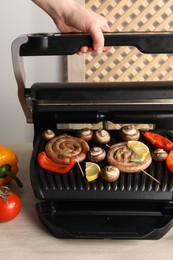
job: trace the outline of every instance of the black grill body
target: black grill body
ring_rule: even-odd
[[[43,170],[38,164],[37,160],[37,156],[40,151],[44,151],[45,141],[40,137],[35,142],[34,149],[31,161],[31,181],[36,196],[41,202],[37,203],[36,208],[39,216],[41,220],[55,237],[70,238],[106,238],[129,239],[154,239],[162,237],[172,226],[172,216],[173,212],[172,203],[173,181],[173,176],[168,170],[164,162],[160,163],[153,162],[147,170],[148,173],[161,182],[161,184],[159,184],[147,176],[144,172],[132,173],[121,173],[120,177],[117,182],[111,183],[104,181],[101,177],[94,181],[89,183],[82,175],[77,164],[69,173],[62,175],[57,174]],[[118,142],[119,139],[117,130],[111,130],[112,141],[116,140]],[[76,136],[76,131],[72,131],[64,130],[65,133]],[[107,164],[105,160],[99,165],[102,167]],[[81,167],[85,170],[85,162],[81,162]],[[166,136],[172,137],[172,133],[166,132]],[[90,147],[95,144],[90,142]],[[62,133],[58,130],[57,135]]]
[[[58,129],[57,125],[71,123],[95,123],[102,122],[103,128],[107,130],[107,122],[118,123],[150,123],[155,125],[155,131],[173,141],[173,91],[172,82],[94,83],[36,83],[30,88],[25,87],[23,76],[19,65],[23,56],[58,55],[65,55],[74,54],[83,45],[91,46],[92,41],[89,35],[75,34],[63,34],[39,35],[28,35],[14,41],[13,46],[13,61],[14,69],[19,88],[19,98],[28,122],[32,122],[34,126],[33,154],[31,159],[30,174],[33,190],[38,201],[36,208],[39,218],[53,235],[58,238],[103,238],[126,239],[158,239],[166,234],[173,224],[173,207],[172,203],[173,183],[173,176],[167,168],[165,162],[153,162],[146,171],[160,182],[160,185],[143,172],[131,173],[121,173],[120,178],[114,183],[105,182],[101,177],[90,183],[83,177],[77,164],[65,175],[56,174],[43,169],[38,165],[37,158],[39,152],[44,151],[46,143],[42,138],[43,131],[50,129],[54,131],[56,135],[66,133],[73,136],[77,136],[77,129]],[[173,34],[105,34],[106,45],[120,46],[129,44],[135,46],[145,53],[173,53]],[[118,130],[112,129],[108,130],[111,136],[111,145],[121,141]],[[140,140],[148,145],[151,151],[155,148],[141,136]],[[90,147],[96,146],[95,140],[89,142]],[[106,160],[99,164],[102,168],[106,164]],[[83,161],[80,166],[85,170],[85,162]],[[17,44],[19,56],[15,57]]]

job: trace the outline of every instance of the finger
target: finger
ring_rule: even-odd
[[[94,50],[92,47],[82,46],[78,52],[76,53],[79,55],[85,54],[91,52],[95,51]]]
[[[94,51],[98,54],[101,54],[103,50],[104,46],[104,38],[103,34],[101,30],[98,26],[94,26],[92,27],[90,32],[93,40],[93,47]]]
[[[102,32],[106,32],[107,33],[111,32],[110,27],[109,28],[108,24],[105,25],[101,27]],[[111,47],[112,46],[104,46],[103,51],[103,52],[107,52],[110,51]]]
[[[103,52],[107,52],[110,51],[111,47],[108,46],[103,48]]]
[[[107,50],[107,47],[104,47],[105,42],[103,32],[110,32],[110,28],[106,25],[105,25],[101,27],[100,28],[96,22],[95,25],[94,23],[90,29],[90,33],[92,37],[93,41],[93,46],[94,52],[95,50],[97,54],[101,54],[102,52]],[[109,46],[108,49],[109,51]]]

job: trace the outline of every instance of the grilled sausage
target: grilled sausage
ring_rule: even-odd
[[[45,148],[45,151],[48,157],[53,160],[59,163],[64,164],[68,164],[70,158],[74,158],[77,162],[81,162],[81,161],[85,160],[87,153],[89,150],[89,146],[86,141],[83,140],[77,137],[75,137],[65,134],[61,134],[63,135],[57,136],[55,137],[48,142]]]
[[[128,149],[127,142],[123,142],[111,146],[107,154],[107,163],[118,168],[122,172],[130,173],[134,172],[138,172],[142,170],[144,170],[151,164],[152,160],[151,153],[149,152],[147,156],[139,161],[137,161],[137,156],[134,152],[134,151],[129,148]]]

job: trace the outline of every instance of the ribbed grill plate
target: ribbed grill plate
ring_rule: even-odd
[[[37,163],[37,156],[40,151],[44,151],[45,141],[40,137],[38,137],[35,143],[31,163],[31,180],[36,197],[40,199],[67,200],[117,200],[122,199],[127,200],[172,200],[173,184],[173,176],[166,167],[165,162],[160,163],[153,161],[151,165],[147,170],[148,173],[158,180],[162,184],[159,184],[142,172],[134,173],[121,173],[120,177],[117,182],[111,183],[104,181],[101,177],[92,182],[88,182],[82,175],[82,174],[77,164],[68,174],[62,175],[43,170]],[[117,130],[110,130],[111,138],[111,142],[112,144],[120,142]],[[170,139],[173,139],[172,133],[168,132],[158,132]],[[69,131],[64,130],[63,132],[67,133],[73,136],[76,136],[76,131]],[[81,167],[85,170],[85,162],[81,162]],[[97,145],[93,142],[89,144],[91,147]],[[147,143],[150,149],[154,149],[151,145]],[[107,162],[103,162],[100,166],[102,167]],[[142,136],[141,141],[146,143]],[[62,132],[58,132],[57,135],[62,134]]]

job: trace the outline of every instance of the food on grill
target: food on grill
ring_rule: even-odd
[[[91,140],[93,136],[93,131],[91,129],[87,128],[82,128],[84,129],[79,130],[77,134],[79,138],[81,138],[86,141],[87,141],[87,142]]]
[[[49,140],[55,137],[55,134],[52,130],[48,129],[47,130],[43,132],[42,137],[44,139],[48,141]]]
[[[173,148],[169,153],[166,159],[166,165],[168,169],[169,169],[172,174],[173,172]]]
[[[111,138],[109,132],[103,129],[99,129],[101,130],[97,130],[94,134],[94,139],[96,142],[101,144],[105,144],[109,143]]]
[[[101,170],[99,165],[93,162],[86,162],[85,167],[85,173],[87,181],[90,182],[96,180],[100,175]]]
[[[88,159],[93,162],[100,162],[104,160],[106,156],[106,153],[104,149],[100,147],[93,147],[93,149],[92,147],[88,153]]]
[[[131,125],[126,125],[121,128],[119,132],[119,134],[122,139],[122,140],[126,141],[133,140],[138,140],[140,136],[140,133],[138,129],[137,130],[133,124],[129,124]]]
[[[128,141],[127,144],[127,146],[135,152],[135,154],[137,154],[139,156],[144,158],[145,157],[146,157],[149,152],[149,148],[143,143],[139,141]]]
[[[150,153],[149,151],[145,157],[139,156],[135,151],[128,147],[128,142],[122,142],[111,146],[107,154],[107,160],[108,164],[116,167],[119,168],[120,172],[128,172],[126,173],[138,172],[142,170],[144,170],[151,164],[152,160],[152,158]]]
[[[61,164],[56,162],[52,160],[48,157],[47,157],[46,153],[42,151],[38,155],[38,162],[41,167],[46,170],[61,174],[64,174],[70,171],[73,167],[75,163],[75,161],[72,157],[71,159],[70,157],[69,164]]]
[[[113,166],[105,166],[101,171],[101,175],[104,180],[108,182],[114,182],[118,179],[120,175],[120,171],[117,167]]]
[[[72,158],[76,160],[74,161],[80,162],[84,160],[85,160],[88,150],[89,152],[89,147],[88,143],[84,140],[80,138],[71,136],[66,134],[62,134],[62,135],[57,136],[50,140],[45,147],[45,151],[47,156],[54,161],[55,161],[61,164],[69,164],[70,158]]]
[[[173,147],[173,142],[171,141],[167,138],[156,133],[152,132],[142,132],[142,133],[146,139],[150,142],[155,146],[159,148],[164,149],[166,151],[171,150]]]
[[[162,161],[166,160],[166,159],[168,155],[168,153],[164,150],[159,148],[157,149],[153,152],[152,153],[152,158],[156,161]]]

